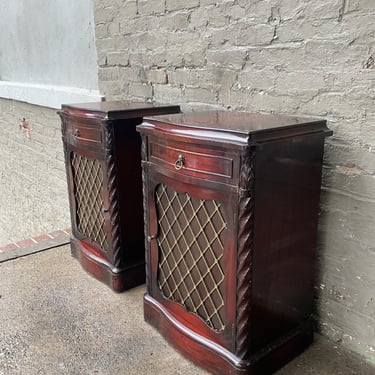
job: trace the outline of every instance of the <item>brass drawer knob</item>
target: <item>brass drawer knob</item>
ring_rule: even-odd
[[[180,170],[184,165],[185,161],[184,157],[181,153],[178,157],[178,158],[175,163],[175,165],[174,165],[176,170]]]

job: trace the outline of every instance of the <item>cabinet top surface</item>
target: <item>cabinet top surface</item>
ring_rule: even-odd
[[[92,117],[113,119],[130,118],[176,113],[180,112],[180,107],[177,105],[170,105],[153,103],[149,103],[129,101],[105,101],[101,102],[95,102],[71,104],[63,104],[59,112],[64,114],[82,117]]]
[[[182,135],[184,133],[204,136],[209,134],[215,138],[241,139],[265,140],[270,137],[274,138],[278,134],[283,134],[283,136],[299,135],[317,132],[322,132],[329,136],[331,133],[326,126],[326,121],[321,119],[315,119],[280,115],[262,114],[241,112],[219,111],[208,111],[206,112],[199,112],[183,113],[172,115],[166,115],[150,118],[145,118],[143,124],[139,126],[139,130],[146,129],[163,131]]]

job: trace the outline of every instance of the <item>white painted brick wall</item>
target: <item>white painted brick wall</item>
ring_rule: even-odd
[[[96,34],[100,68],[100,86],[107,99],[139,99],[181,104],[183,110],[211,108],[282,113],[326,118],[335,134],[327,142],[323,182],[321,215],[319,237],[319,274],[317,280],[317,312],[321,332],[375,362],[375,161],[375,8],[373,0],[253,0],[199,0],[171,0],[150,2],[129,0],[95,0]]]
[[[70,227],[70,221],[67,191],[67,187],[59,118],[55,110],[11,100],[0,99],[0,196],[0,245],[18,241],[38,235]],[[27,138],[25,134],[20,130],[20,122],[23,117],[28,121],[31,128],[31,138]]]

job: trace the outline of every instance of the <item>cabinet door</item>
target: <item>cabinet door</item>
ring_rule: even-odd
[[[71,178],[71,197],[73,210],[72,217],[74,225],[73,231],[75,236],[79,239],[86,241],[93,245],[104,255],[110,250],[110,239],[108,233],[107,215],[105,191],[104,187],[106,178],[105,175],[106,168],[103,161],[97,158],[82,154],[73,150],[70,154]]]
[[[236,203],[236,194],[231,186],[198,179],[187,178],[182,174],[172,174],[167,170],[162,173],[156,173],[152,165],[148,171],[148,214],[146,228],[148,232],[149,244],[147,257],[148,281],[149,294],[165,307],[177,320],[183,321],[186,326],[201,335],[212,340],[229,349],[233,349],[233,342],[236,294],[235,290],[236,244],[235,231]]]

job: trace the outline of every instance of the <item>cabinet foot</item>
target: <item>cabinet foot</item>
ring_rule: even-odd
[[[313,342],[313,325],[310,320],[285,336],[267,346],[259,352],[250,355],[248,359],[241,359],[223,347],[189,329],[175,317],[161,304],[147,293],[144,298],[144,320],[157,329],[168,342],[177,350],[188,359],[205,369],[216,375],[265,375],[273,373],[302,352]]]
[[[93,249],[88,247],[88,245],[77,239],[73,236],[71,236],[71,255],[78,260],[84,270],[98,280],[107,285],[115,292],[122,292],[136,286],[143,284],[145,281],[145,265],[143,260],[139,260],[138,262],[134,262],[120,268],[115,267],[110,263],[101,255]]]

